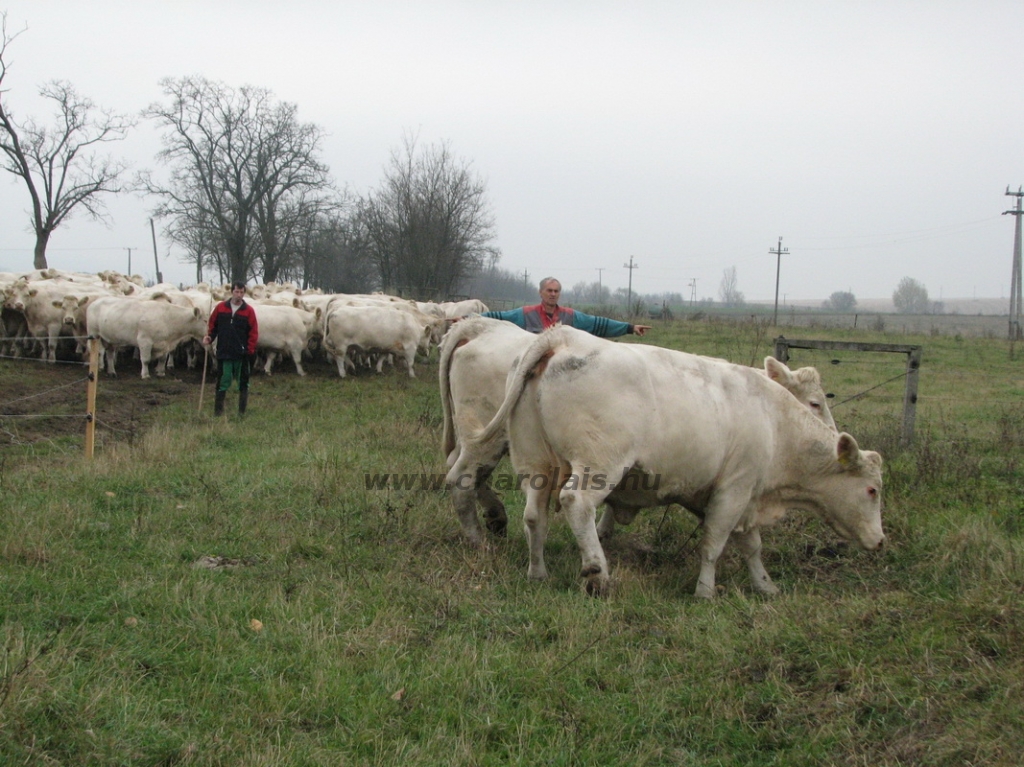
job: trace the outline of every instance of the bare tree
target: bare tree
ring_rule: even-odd
[[[54,80],[40,87],[39,95],[55,104],[56,112],[52,127],[43,126],[32,119],[17,122],[9,108],[3,83],[9,68],[6,56],[8,46],[20,33],[8,36],[5,12],[0,18],[0,148],[3,152],[3,168],[24,181],[32,203],[30,220],[36,239],[34,250],[34,269],[47,269],[46,249],[52,234],[77,209],[84,209],[93,218],[102,220],[106,208],[100,194],[121,192],[120,176],[130,167],[125,162],[97,155],[93,150],[101,144],[122,140],[134,123],[132,119],[95,106],[91,100],[78,94],[69,82]]]
[[[296,106],[286,103],[274,103],[269,90],[246,86],[236,89],[198,77],[163,80],[161,84],[171,103],[150,105],[142,114],[167,129],[163,136],[164,147],[157,159],[172,169],[167,183],[157,182],[149,171],[138,176],[139,189],[163,199],[155,212],[158,216],[173,218],[176,228],[207,228],[224,253],[230,280],[245,280],[261,271],[264,279],[276,279],[283,266],[282,233],[289,228],[284,221],[302,206],[297,200],[329,189],[328,169],[318,159],[323,131],[315,125],[298,123]]]
[[[316,215],[314,225],[306,228],[303,236],[305,240],[301,249],[303,261],[303,287],[316,286],[332,292],[363,293],[378,288],[376,268],[370,257],[365,233],[361,228],[359,218],[354,212],[346,216],[339,209]]]
[[[929,311],[929,301],[927,289],[921,282],[909,277],[903,277],[898,285],[892,296],[893,303],[897,311],[901,313],[925,313]]]
[[[418,153],[415,138],[406,136],[401,150],[393,152],[381,188],[362,201],[360,208],[361,225],[366,233],[371,255],[378,269],[381,285],[386,290],[412,292],[424,298],[444,297],[454,293],[463,282],[486,265],[496,263],[501,253],[492,245],[494,221],[485,197],[485,184],[471,172],[469,165],[456,160],[447,144],[432,146]]]
[[[721,302],[727,306],[741,306],[744,302],[744,294],[738,290],[737,268],[733,266],[724,270],[719,289],[719,295]]]

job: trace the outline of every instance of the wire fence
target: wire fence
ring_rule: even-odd
[[[15,423],[27,422],[73,420],[82,422],[86,456],[91,458],[97,421],[95,417],[95,394],[98,383],[99,341],[95,339],[61,336],[63,340],[88,341],[88,357],[85,361],[60,359],[48,361],[45,354],[41,357],[3,355],[0,359],[9,360],[28,365],[42,365],[44,370],[56,369],[60,366],[89,367],[88,372],[85,376],[43,387],[37,390],[0,400],[0,429],[8,438],[11,444],[33,444],[40,441],[53,441],[53,435],[39,429],[34,430],[32,439],[24,439]],[[39,403],[39,410],[51,410],[51,412],[15,412],[30,409],[30,404]],[[36,382],[41,379],[34,375],[30,380]],[[58,409],[62,411],[69,410],[73,412],[53,412]],[[68,396],[71,392],[75,392],[75,396]]]

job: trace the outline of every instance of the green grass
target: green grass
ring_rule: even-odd
[[[752,594],[743,565],[727,552],[719,567],[722,597],[708,604],[691,597],[697,572],[695,519],[678,508],[648,510],[606,547],[617,585],[608,599],[588,599],[578,587],[579,554],[568,528],[555,519],[548,549],[549,581],[528,583],[520,497],[509,492],[510,536],[479,552],[464,544],[445,491],[366,490],[366,472],[443,472],[435,363],[419,365],[417,381],[395,374],[338,380],[324,366],[303,380],[286,373],[255,380],[248,420],[197,418],[194,400],[174,402],[129,444],[107,437],[91,464],[72,453],[6,447],[0,467],[0,631],[0,764],[253,765],[534,765],[1017,765],[1024,745],[1024,428],[1024,363],[1010,359],[1005,342],[831,331],[814,334],[784,331],[786,335],[924,345],[916,444],[898,446],[902,383],[880,388],[834,410],[839,425],[886,456],[886,552],[872,555],[837,545],[832,532],[813,519],[795,515],[765,533],[765,563],[783,594],[768,600]],[[764,325],[679,322],[658,326],[648,341],[756,365],[773,347]],[[835,366],[822,354],[796,350],[792,365],[816,364],[839,402],[901,371],[904,358],[865,359],[847,355]],[[230,569],[210,570],[194,566],[204,554],[238,560]],[[19,374],[10,362],[0,376]]]

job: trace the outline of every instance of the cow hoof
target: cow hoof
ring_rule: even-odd
[[[487,529],[494,535],[502,538],[507,537],[507,518],[487,518],[486,523]]]
[[[603,572],[601,567],[597,565],[592,565],[584,568],[581,572],[581,577],[586,579],[585,585],[586,593],[591,596],[606,596],[609,590],[610,580],[608,576]]]

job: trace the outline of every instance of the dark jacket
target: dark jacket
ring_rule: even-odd
[[[212,340],[217,340],[216,357],[220,360],[238,360],[255,354],[258,335],[258,324],[254,309],[245,301],[233,312],[228,299],[217,304],[211,313],[208,326],[208,332]]]

